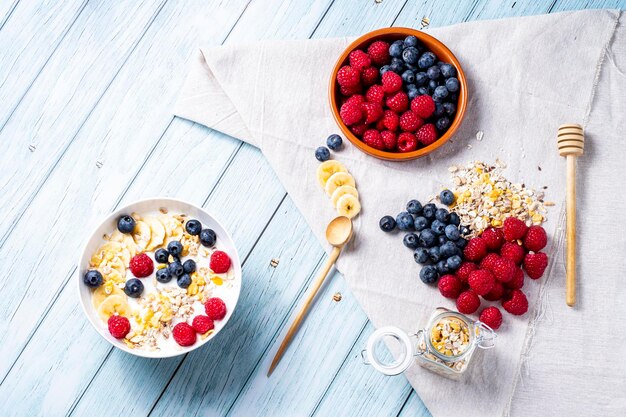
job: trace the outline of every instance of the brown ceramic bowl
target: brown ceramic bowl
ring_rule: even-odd
[[[421,31],[409,28],[394,27],[377,30],[363,35],[350,44],[337,60],[332,72],[329,85],[329,96],[332,113],[344,136],[359,149],[368,154],[381,159],[396,161],[401,161],[415,159],[431,153],[446,143],[459,127],[463,119],[466,109],[468,95],[466,77],[459,62],[452,52],[442,43],[433,37]],[[382,40],[389,43],[404,38],[409,35],[414,35],[431,51],[436,55],[439,60],[452,64],[457,70],[457,77],[461,85],[457,105],[457,110],[447,131],[431,145],[409,152],[388,152],[375,149],[367,145],[354,135],[341,119],[339,113],[341,96],[336,79],[337,72],[343,65],[347,65],[349,53],[356,49],[366,49],[373,41]]]

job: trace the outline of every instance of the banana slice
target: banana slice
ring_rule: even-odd
[[[130,258],[131,258],[129,250],[121,243],[119,242],[110,241],[101,246],[93,255],[90,260],[90,264],[93,266],[100,266],[103,262],[107,262],[117,257],[121,258],[126,264],[130,262]]]
[[[119,295],[110,295],[103,300],[100,304],[97,311],[102,320],[108,321],[109,317],[115,314],[127,317],[130,315],[130,309],[128,304],[126,300],[123,296]]]
[[[329,178],[334,174],[338,172],[348,172],[344,165],[339,162],[335,160],[329,160],[322,163],[318,166],[317,173],[317,178],[322,188],[324,188]]]
[[[130,234],[125,234],[118,231],[120,230],[116,230],[111,236],[110,240],[114,242],[118,242],[125,246],[125,247],[129,252],[131,259],[135,255],[137,251],[135,242]]]
[[[124,277],[126,276],[126,268],[123,262],[124,261],[117,257],[107,261],[103,262],[97,269],[102,274],[105,281],[121,282],[125,281]]]
[[[352,175],[346,172],[337,172],[330,177],[327,181],[325,185],[325,191],[328,196],[332,196],[333,192],[338,188],[344,185],[348,185],[354,187],[355,185],[355,181]]]
[[[331,196],[331,200],[333,207],[337,208],[337,202],[341,196],[345,195],[346,194],[350,194],[358,198],[359,195],[357,190],[354,186],[348,185],[343,185],[341,186],[336,188],[334,192],[333,192]]]
[[[164,226],[158,219],[154,217],[146,216],[143,220],[149,227],[151,231],[151,239],[145,249],[149,251],[153,250],[159,246],[162,245],[165,238],[165,230]]]
[[[145,250],[151,239],[151,230],[149,225],[143,221],[139,220],[136,224],[135,228],[132,234],[134,240],[137,247],[137,251],[140,252]]]
[[[158,218],[158,219],[163,225],[165,229],[166,237],[169,237],[173,235],[177,229],[181,226],[180,222],[175,219],[172,217],[166,214],[160,214]]]
[[[125,295],[123,291],[113,284],[110,285],[104,284],[99,287],[93,292],[92,297],[92,304],[95,309],[98,309],[101,303],[108,297],[114,295],[118,295],[124,297]]]
[[[339,198],[336,206],[338,214],[346,217],[351,218],[355,217],[361,210],[361,206],[358,198],[351,194],[345,194]]]

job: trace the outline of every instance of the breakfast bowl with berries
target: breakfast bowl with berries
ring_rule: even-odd
[[[360,150],[375,157],[388,160],[411,160],[427,155],[443,145],[458,129],[463,119],[468,99],[466,78],[458,60],[444,44],[424,32],[408,28],[385,28],[365,34],[350,44],[337,60],[332,73],[329,85],[329,96],[332,113],[344,135]]]
[[[197,206],[175,199],[155,198],[135,202],[117,210],[106,218],[96,229],[87,241],[78,264],[77,281],[80,302],[88,319],[97,331],[114,346],[137,356],[157,358],[171,357],[189,352],[210,341],[227,323],[237,304],[242,282],[241,264],[233,241],[223,226],[211,215]]]

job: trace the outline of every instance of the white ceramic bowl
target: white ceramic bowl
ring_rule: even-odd
[[[114,346],[128,353],[142,357],[157,358],[171,357],[187,353],[196,349],[212,340],[227,323],[234,311],[240,292],[242,279],[241,264],[235,245],[231,237],[222,225],[206,211],[192,204],[180,200],[165,198],[155,198],[137,201],[117,210],[108,216],[91,234],[82,252],[78,265],[76,279],[79,297],[82,308],[90,322],[100,335]],[[214,230],[217,236],[217,245],[219,249],[225,251],[231,259],[233,271],[233,286],[227,290],[234,292],[226,301],[227,313],[224,319],[215,322],[215,332],[203,340],[199,338],[193,346],[169,348],[158,351],[150,351],[130,348],[121,340],[113,338],[108,331],[107,324],[101,320],[91,302],[91,291],[83,282],[83,276],[88,269],[91,256],[105,241],[102,236],[107,233],[112,233],[117,227],[117,219],[123,214],[156,212],[163,207],[167,208],[170,213],[185,213],[191,218],[199,220],[203,226]]]

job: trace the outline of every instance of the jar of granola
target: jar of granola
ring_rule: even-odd
[[[453,379],[459,379],[468,368],[476,347],[483,349],[493,348],[495,344],[496,333],[487,325],[479,321],[475,321],[465,315],[443,308],[437,308],[430,318],[425,328],[418,331],[414,335],[410,335],[398,328],[390,326],[381,328],[375,331],[369,338],[365,349],[361,352],[364,363],[370,364],[377,370],[387,375],[398,375],[410,367],[415,361],[423,367],[442,376]],[[399,351],[394,361],[386,362],[377,347],[388,338],[395,340],[399,346]]]

